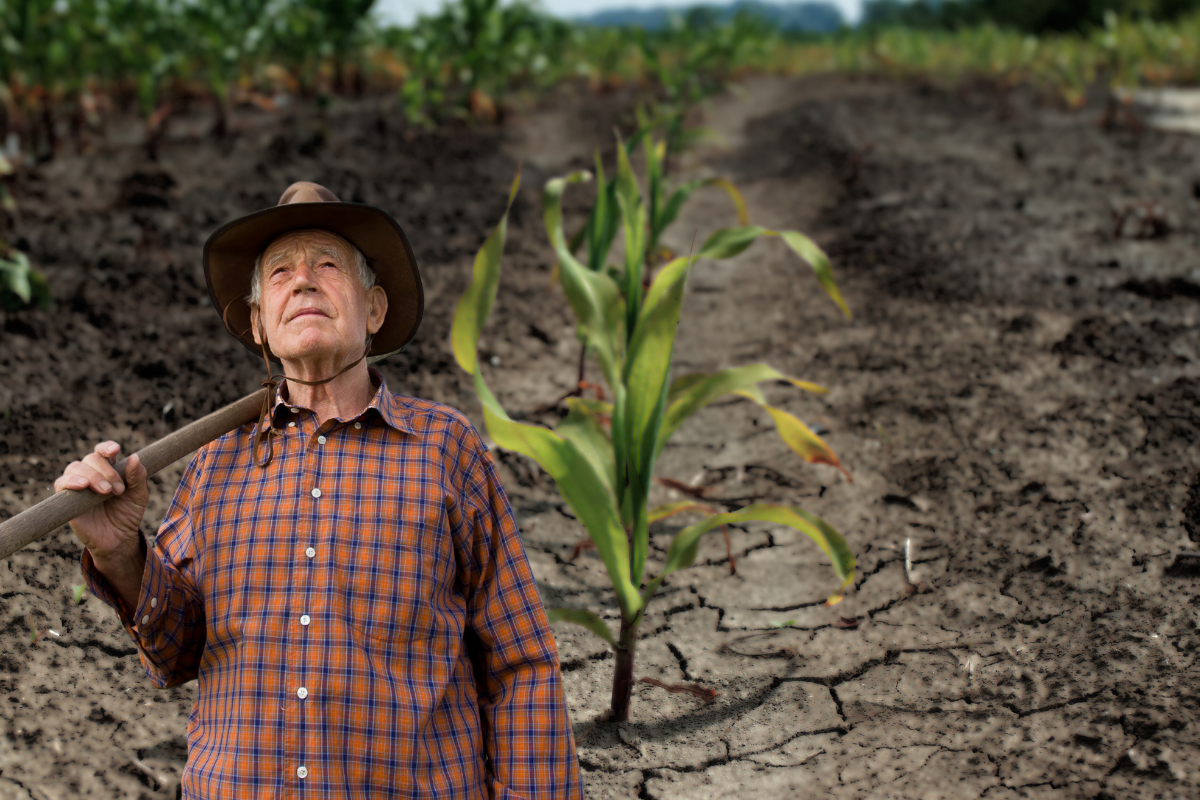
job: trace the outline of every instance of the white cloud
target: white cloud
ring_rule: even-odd
[[[699,4],[698,0],[542,0],[541,5],[549,13],[566,17],[581,15],[604,9],[663,6],[689,7]],[[400,24],[409,24],[421,13],[430,14],[441,8],[446,0],[376,0],[375,11],[382,19]],[[848,20],[856,20],[861,12],[862,0],[827,0],[840,8]],[[725,0],[706,0],[713,4],[724,4]],[[787,3],[796,0],[782,0]]]

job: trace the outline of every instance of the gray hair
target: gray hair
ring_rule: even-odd
[[[376,273],[368,264],[365,255],[354,244],[347,242],[353,251],[359,279],[365,291],[370,291],[376,284],[377,280]],[[247,305],[261,305],[261,272],[263,252],[255,259],[251,280],[250,291],[246,298]]]

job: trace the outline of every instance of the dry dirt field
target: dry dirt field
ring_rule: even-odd
[[[824,606],[832,575],[809,540],[764,524],[731,530],[735,575],[718,533],[705,540],[696,566],[669,579],[644,624],[637,674],[670,683],[693,682],[719,692],[711,704],[639,683],[629,723],[594,722],[607,705],[613,660],[594,636],[562,624],[555,631],[591,798],[1180,798],[1200,796],[1199,629],[1200,468],[1200,140],[1097,124],[1102,102],[1071,114],[1016,90],[1008,98],[971,86],[954,93],[884,82],[756,80],[713,103],[705,117],[723,140],[688,155],[675,174],[724,174],[742,187],[754,223],[809,232],[828,250],[855,318],[846,321],[779,242],[759,242],[732,262],[702,262],[693,270],[675,360],[679,374],[761,361],[832,389],[822,398],[764,385],[769,399],[819,428],[855,479],[796,460],[762,413],[745,401],[715,403],[682,428],[661,460],[660,474],[706,488],[708,500],[734,509],[754,498],[803,506],[837,526],[859,557],[856,587],[837,608]],[[537,408],[571,385],[578,349],[541,227],[539,193],[546,178],[589,165],[592,152],[629,121],[629,97],[566,93],[497,130],[406,136],[395,113],[374,100],[274,117],[248,112],[224,142],[198,135],[206,120],[181,120],[155,163],[119,135],[101,153],[63,155],[18,182],[17,242],[44,270],[56,294],[52,310],[7,314],[0,337],[0,507],[7,516],[42,498],[64,463],[109,436],[134,448],[258,387],[261,367],[222,329],[205,293],[198,252],[208,233],[224,220],[270,204],[292,179],[320,180],[344,198],[390,209],[411,236],[425,279],[428,316],[415,346],[382,366],[392,388],[479,412],[448,347],[449,317],[519,161],[526,176],[513,218],[499,299],[483,343],[491,384],[512,415],[550,422]],[[153,690],[114,614],[94,598],[72,605],[80,548],[65,529],[0,563],[0,798],[175,797],[186,756],[185,728],[195,686]],[[546,604],[616,612],[599,558],[570,554],[582,534],[545,477],[520,458],[496,452]],[[698,194],[667,238],[677,251],[734,219],[726,197]],[[150,515],[162,515],[182,465],[159,475]],[[664,524],[653,535],[659,558],[675,528]],[[566,205],[577,225],[584,190]],[[30,644],[29,626],[55,631]]]

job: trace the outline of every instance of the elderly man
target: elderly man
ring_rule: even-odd
[[[68,467],[55,486],[113,495],[102,506],[70,523],[84,546],[83,573],[93,593],[117,610],[155,686],[168,687],[198,678],[198,697],[188,725],[189,758],[183,779],[183,797],[210,800],[260,798],[581,798],[582,790],[554,644],[508,503],[486,448],[464,415],[443,405],[392,393],[368,361],[400,350],[414,335],[422,313],[421,282],[408,243],[396,222],[376,207],[344,203],[314,183],[290,186],[277,206],[230,223],[214,233],[204,248],[210,293],[231,332],[258,353],[281,362],[285,376],[263,418],[200,449],[187,469],[151,549],[138,534],[148,495],[145,470],[133,456],[123,482],[112,466],[121,448],[110,441]]]

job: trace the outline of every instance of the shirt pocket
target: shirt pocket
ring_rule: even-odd
[[[349,542],[340,537],[334,549],[334,592],[337,612],[358,638],[377,642],[401,644],[430,638],[438,626],[435,602],[441,594],[441,570],[434,553],[384,542],[368,541]]]

